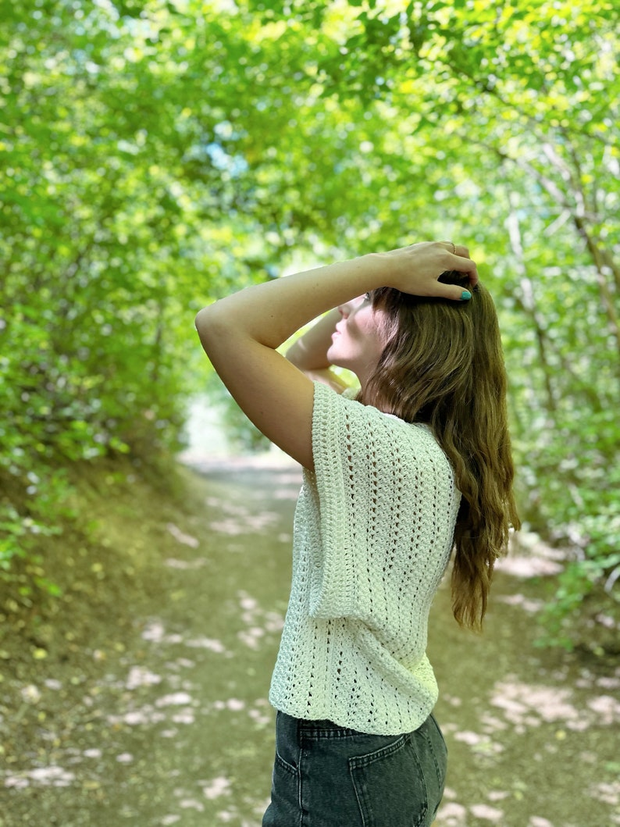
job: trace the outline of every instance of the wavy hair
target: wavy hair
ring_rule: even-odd
[[[481,630],[496,558],[506,553],[510,526],[517,530],[521,526],[512,489],[514,472],[508,428],[506,399],[507,381],[496,310],[490,292],[479,282],[468,302],[412,296],[390,288],[380,288],[370,293],[373,309],[384,311],[386,344],[375,371],[369,378],[358,400],[410,422],[428,423],[453,467],[457,487],[462,495],[454,536],[455,548],[451,585],[453,614],[459,624],[477,630]],[[439,281],[469,287],[467,275],[454,271],[443,273]]]

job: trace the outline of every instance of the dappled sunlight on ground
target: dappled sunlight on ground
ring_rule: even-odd
[[[540,611],[544,606],[544,601],[540,599],[526,598],[523,594],[503,595],[499,595],[495,596],[495,600],[515,606],[519,606],[529,613],[534,614]]]
[[[12,820],[0,814],[1,827],[42,823],[70,827],[118,825],[200,827],[258,827],[268,802],[273,758],[273,710],[266,700],[290,587],[292,509],[301,482],[299,469],[278,463],[265,467],[255,461],[230,468],[223,461],[210,471],[204,496],[205,512],[193,518],[162,521],[161,590],[134,616],[134,637],[128,648],[111,640],[92,649],[93,675],[72,673],[49,661],[40,680],[14,685],[18,714],[37,728],[39,749],[14,757],[1,775]],[[620,765],[616,746],[620,720],[620,667],[533,648],[536,618],[545,604],[541,587],[527,578],[543,578],[562,562],[540,548],[542,564],[530,560],[531,548],[522,549],[518,564],[501,563],[487,631],[481,638],[460,631],[450,616],[448,584],[443,584],[433,609],[429,650],[442,693],[436,711],[450,751],[448,784],[435,827],[609,827],[620,824]]]

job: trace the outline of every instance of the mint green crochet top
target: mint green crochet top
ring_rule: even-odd
[[[315,382],[312,433],[315,472],[304,470],[303,484],[295,512],[291,593],[269,697],[273,707],[299,719],[329,719],[338,725],[373,734],[398,734],[416,730],[429,715],[439,695],[436,680],[426,652],[429,609],[450,557],[460,499],[451,465],[428,425],[412,424],[340,395],[326,385]]]

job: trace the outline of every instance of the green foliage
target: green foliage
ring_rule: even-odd
[[[255,453],[268,450],[271,443],[247,418],[216,374],[214,372],[209,378],[206,387],[206,392],[209,396],[209,400],[219,411],[228,440],[234,449],[246,453]]]
[[[571,562],[559,576],[553,595],[543,611],[542,620],[544,631],[536,643],[540,646],[557,646],[572,651],[574,644],[570,629],[570,620],[579,609],[585,596],[591,592],[594,583],[584,567],[577,562]]]
[[[512,427],[523,515],[545,537],[573,544],[576,556],[556,596],[554,612],[564,618],[590,583],[613,572],[619,547],[620,343],[619,321],[620,155],[616,131],[620,85],[617,69],[619,9],[611,0],[530,0],[514,4],[463,0],[400,3],[395,0],[257,2],[130,0],[93,3],[77,0],[28,0],[3,6],[0,33],[0,160],[5,184],[2,200],[0,360],[0,471],[25,491],[31,474],[50,480],[60,464],[118,451],[146,455],[178,449],[187,394],[205,381],[192,320],[201,305],[255,280],[272,277],[310,257],[317,263],[436,236],[467,243],[500,310],[511,386]],[[2,560],[28,553],[32,525],[54,531],[54,515],[67,492],[39,487],[24,500],[5,492],[2,501]]]

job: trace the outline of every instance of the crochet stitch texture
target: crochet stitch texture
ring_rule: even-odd
[[[437,701],[438,689],[432,667],[426,655],[428,616],[431,603],[449,561],[461,495],[456,488],[452,467],[428,426],[407,422],[339,395],[325,385],[315,382],[312,430],[314,473],[304,469],[303,484],[295,512],[291,593],[269,696],[272,706],[292,716],[308,720],[327,719],[341,726],[372,734],[390,735],[413,731],[423,723]]]

